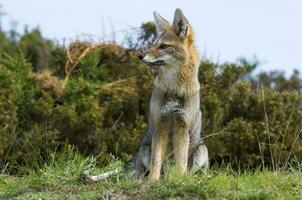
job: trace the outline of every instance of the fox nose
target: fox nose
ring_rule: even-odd
[[[142,59],[146,56],[143,54],[141,54],[137,57],[141,60],[144,60]]]

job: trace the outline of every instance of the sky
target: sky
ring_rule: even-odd
[[[39,27],[46,37],[60,41],[84,37],[88,35],[97,38],[106,38],[113,30],[118,33],[123,34],[123,30],[141,26],[142,22],[153,21],[152,11],[156,11],[172,22],[175,9],[181,8],[191,24],[195,33],[197,46],[201,55],[220,63],[227,61],[232,62],[243,56],[249,59],[256,57],[262,63],[257,71],[265,71],[278,70],[283,71],[288,75],[295,69],[302,71],[302,63],[300,59],[302,55],[302,0],[191,0],[182,1],[178,0],[152,0],[148,1],[136,0],[47,0],[0,0],[0,4],[6,14],[2,21],[6,29],[17,24],[17,29],[21,31],[27,24],[30,28]]]

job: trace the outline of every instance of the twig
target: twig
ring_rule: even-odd
[[[293,149],[295,144],[296,144],[297,141],[299,137],[302,132],[302,130],[301,128],[297,135],[292,145],[289,153],[288,156],[283,165],[283,169],[289,160]]]
[[[258,135],[256,134],[257,139],[260,153],[261,160],[262,162],[262,164],[263,170],[265,166],[264,159],[263,151],[262,150],[260,141]]]
[[[278,165],[279,165],[281,161],[282,158],[281,157],[283,147],[285,139],[286,135],[287,137],[287,132],[289,127],[290,121],[292,117],[294,110],[294,106],[293,106],[290,116],[288,120],[288,121],[285,132],[284,137],[283,136],[281,146],[279,151],[281,152],[279,152]]]
[[[266,129],[268,137],[269,144],[271,144],[271,139],[270,135],[269,126],[268,117],[266,108],[265,97],[264,88],[262,84],[261,83],[262,88],[262,92],[263,104],[265,115]],[[269,145],[269,147],[271,158],[272,165],[274,170],[276,170],[275,165],[274,159],[273,156],[271,145]]]

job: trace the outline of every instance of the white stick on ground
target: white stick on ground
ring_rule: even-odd
[[[108,178],[111,176],[116,174],[120,172],[122,170],[119,168],[116,169],[105,173],[103,173],[99,175],[94,175],[96,176],[90,175],[90,174],[89,170],[86,170],[82,173],[81,178],[86,181],[91,182],[96,182],[107,179]]]

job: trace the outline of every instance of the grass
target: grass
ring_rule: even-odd
[[[189,174],[185,176],[180,176],[170,167],[159,182],[152,184],[145,180],[141,182],[137,181],[134,177],[129,177],[123,172],[103,182],[92,184],[85,184],[79,180],[79,176],[82,171],[89,169],[94,173],[99,173],[103,171],[107,171],[121,166],[121,162],[113,159],[110,161],[108,166],[104,168],[97,167],[97,162],[95,157],[84,158],[77,154],[63,155],[53,155],[49,162],[37,172],[33,172],[27,175],[19,176],[10,176],[4,173],[0,174],[0,199],[240,199],[259,200],[270,199],[274,200],[283,199],[287,200],[294,199],[302,199],[302,172],[298,169],[291,169],[280,171],[259,170],[251,171],[236,172],[228,167],[216,169],[210,169],[207,173]]]

